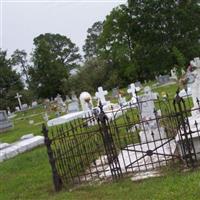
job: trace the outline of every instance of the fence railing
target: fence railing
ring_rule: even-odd
[[[200,112],[200,107],[192,109],[192,103],[190,97],[183,99],[177,95],[174,100],[167,98],[154,100],[150,99],[146,101],[137,100],[137,103],[125,105],[118,108],[113,108],[109,111],[104,111],[101,104],[98,111],[88,113],[81,119],[77,119],[66,124],[55,127],[48,130],[44,124],[43,129],[49,160],[52,170],[53,180],[56,191],[60,190],[64,184],[66,186],[84,183],[90,181],[95,181],[111,179],[116,180],[122,176],[142,171],[152,170],[175,162],[180,159],[189,167],[195,167],[200,156],[200,123],[197,119],[193,125],[191,114],[193,112]],[[154,106],[152,113],[152,107],[148,109],[148,105]]]

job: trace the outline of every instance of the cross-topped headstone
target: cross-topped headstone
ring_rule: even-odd
[[[108,94],[107,90],[104,91],[102,87],[98,87],[98,92],[95,93],[95,96],[99,99],[97,100],[101,101],[102,105],[104,105],[108,104],[108,101],[106,101],[105,96],[106,95]]]
[[[23,96],[18,93],[17,92],[15,98],[17,98],[19,105],[20,111],[22,108],[21,99],[19,99]]]
[[[157,94],[152,92],[151,88],[148,86],[147,85],[144,89],[144,95],[140,97],[139,102],[141,112],[142,120],[148,120],[154,118],[155,118],[155,114],[154,111],[155,109],[154,100],[158,99],[157,98]]]
[[[136,97],[137,97],[136,92],[136,88],[134,83],[130,84],[130,86],[128,90],[127,91],[128,93],[132,95],[132,100],[131,98],[132,102],[132,103],[136,103],[137,102]]]

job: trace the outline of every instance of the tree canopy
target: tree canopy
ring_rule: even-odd
[[[16,71],[12,69],[11,62],[12,61],[5,56],[7,56],[7,52],[0,49],[0,109],[5,109],[8,107],[10,107],[10,109],[14,109],[14,107],[18,105],[17,101],[15,98],[16,93],[21,91],[23,88],[23,84],[20,78],[20,76]]]
[[[66,87],[67,81],[69,77],[69,71],[74,68],[78,67],[78,64],[81,58],[80,54],[78,52],[78,47],[73,43],[72,43],[70,39],[64,36],[57,34],[52,34],[48,33],[40,35],[34,39],[34,43],[35,47],[32,58],[33,62],[33,66],[31,67],[29,72],[30,76],[30,80],[31,82],[30,86],[35,92],[40,97],[53,97],[58,93],[62,94],[68,92],[63,89],[68,90],[68,87]]]

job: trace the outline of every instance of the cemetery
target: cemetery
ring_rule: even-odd
[[[133,83],[126,89],[127,94],[123,99],[129,99],[129,101],[124,100],[124,104],[121,104],[121,97],[120,93],[115,91],[116,95],[111,95],[113,99],[117,98],[118,104],[106,100],[108,92],[104,91],[102,87],[98,88],[94,98],[87,92],[80,93],[80,100],[74,95],[66,100],[68,107],[59,95],[56,98],[55,103],[60,111],[68,113],[58,116],[56,110],[49,112],[49,107],[46,103],[42,106],[34,107],[32,111],[24,111],[16,113],[17,117],[8,120],[5,110],[2,113],[2,124],[10,123],[11,133],[15,127],[15,123],[21,120],[26,120],[27,126],[36,126],[40,131],[38,137],[31,134],[25,134],[19,138],[10,139],[3,133],[0,137],[0,149],[1,151],[0,162],[19,156],[19,154],[25,152],[42,145],[43,150],[47,148],[50,164],[52,170],[54,187],[56,191],[69,186],[86,183],[103,182],[113,179],[117,179],[130,176],[133,181],[152,177],[163,176],[158,170],[181,161],[180,166],[194,167],[198,165],[200,154],[199,112],[200,108],[198,100],[199,90],[199,59],[195,59],[191,63],[196,69],[192,72],[196,74],[194,82],[190,85],[193,88],[191,97],[183,98],[179,95],[179,91],[174,95],[161,96],[163,87],[152,90],[148,85],[137,89]],[[170,86],[166,86],[164,91],[172,91]],[[40,119],[40,123],[35,123],[38,116]],[[56,163],[53,159],[52,155],[56,155]],[[173,94],[174,94],[177,88],[175,83]],[[42,133],[40,128],[43,123],[43,128]],[[9,133],[9,129],[3,131]],[[22,112],[29,113],[25,115]],[[137,91],[141,91],[139,95]]]
[[[24,2],[13,2],[1,1],[0,6],[2,27],[0,45],[0,200],[26,199],[53,200],[71,199],[106,200],[133,200],[161,200],[165,199],[190,200],[200,199],[200,42],[199,38],[200,32],[200,5],[198,1],[165,1],[161,0],[141,1],[88,1],[60,2],[50,1],[46,2],[32,1],[28,4]]]

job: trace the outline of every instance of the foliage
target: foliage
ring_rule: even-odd
[[[184,69],[186,63],[184,55],[175,47],[173,47],[172,50],[173,56],[174,54],[175,61],[176,62],[174,62],[177,69],[177,72],[180,77],[181,75],[181,69]]]
[[[78,53],[78,48],[72,43],[70,39],[64,36],[57,34],[53,34],[48,33],[37,36],[34,40],[35,48],[33,54],[33,60],[34,66],[31,67],[29,72],[30,74],[30,82],[31,80],[30,86],[39,97],[54,97],[58,93],[63,94],[67,92],[63,88],[67,89],[68,87],[65,86],[69,77],[69,71],[74,68],[76,68],[81,57]]]
[[[188,64],[193,57],[199,56],[200,52],[200,45],[199,40],[200,28],[200,6],[198,5],[198,1],[158,0],[132,0],[128,2],[128,6],[124,5],[120,5],[112,10],[103,23],[103,28],[101,33],[97,39],[95,36],[95,48],[97,45],[98,51],[94,53],[97,55],[99,60],[104,60],[108,65],[104,66],[104,69],[108,67],[107,71],[112,70],[114,75],[120,77],[120,86],[124,86],[131,82],[138,80],[142,81],[154,79],[155,75],[169,73],[171,68],[175,65],[178,66],[178,72]],[[109,82],[109,86],[113,84],[113,77],[106,77],[102,83]]]
[[[96,57],[98,52],[98,44],[97,40],[98,40],[100,34],[101,34],[103,27],[103,23],[100,21],[96,22],[92,25],[92,27],[87,30],[87,37],[85,41],[85,45],[83,46],[83,50],[85,54],[84,57],[87,60],[91,58]]]
[[[25,76],[26,81],[29,82],[29,78],[28,74],[29,68],[30,67],[27,60],[27,52],[26,54],[25,50],[19,50],[17,48],[11,56],[11,61],[13,66],[17,66],[17,67],[21,68],[21,76]]]
[[[14,70],[12,68],[10,59],[8,59],[6,58],[7,52],[0,49],[0,110],[3,109],[7,109],[8,106],[12,111],[17,104],[18,104],[16,99],[15,98],[16,92],[20,92],[23,88],[23,84],[18,73]]]

